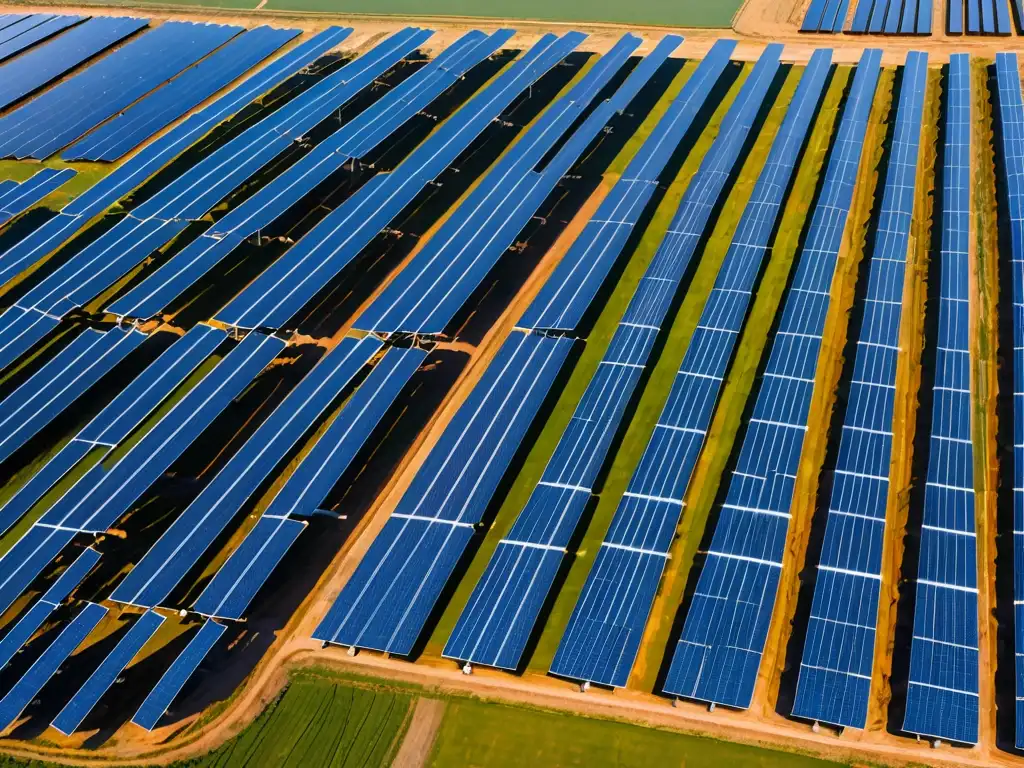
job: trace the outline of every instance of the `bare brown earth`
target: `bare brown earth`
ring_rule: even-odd
[[[391,768],[422,768],[427,762],[445,711],[445,704],[443,700],[421,697],[417,701],[411,719]]]
[[[698,704],[682,703],[675,707],[659,697],[633,690],[595,691],[583,696],[569,683],[533,673],[518,677],[487,669],[466,677],[448,662],[428,660],[413,664],[367,652],[349,658],[342,649],[322,647],[310,637],[439,436],[511,330],[516,319],[607,190],[607,183],[590,199],[485,338],[477,346],[456,345],[471,354],[469,362],[432,419],[410,447],[389,482],[327,570],[234,697],[214,715],[200,715],[149,734],[127,725],[108,746],[94,750],[79,749],[80,739],[63,748],[10,740],[0,741],[0,750],[23,757],[57,760],[69,764],[162,764],[199,755],[219,746],[253,720],[284,686],[289,669],[302,665],[328,665],[381,677],[415,681],[437,691],[490,697],[599,717],[607,717],[787,749],[799,749],[839,760],[865,760],[894,765],[926,764],[949,766],[1022,765],[1021,760],[995,750],[993,707],[983,714],[983,743],[974,749],[934,749],[877,729],[869,732],[819,733],[775,714],[772,701],[788,635],[793,596],[779,598],[782,607],[773,620],[773,660],[766,653],[767,678],[759,683],[757,705],[750,712],[708,711]],[[952,42],[940,34],[927,39],[799,35],[796,30],[809,0],[748,0],[737,16],[734,30],[681,30],[687,39],[677,55],[699,58],[716,39],[727,35],[740,41],[734,58],[753,61],[768,41],[785,43],[784,60],[805,62],[816,47],[832,46],[836,63],[854,63],[867,45],[885,47],[885,64],[901,64],[908,50],[926,50],[933,64],[943,63],[954,49],[985,57],[1012,46],[1001,39],[959,38]],[[351,24],[357,30],[341,47],[355,51],[409,23],[421,24],[438,30],[425,47],[427,53],[438,51],[467,29],[512,26],[520,31],[511,46],[526,47],[544,32],[577,28],[591,33],[580,49],[597,53],[607,50],[625,29],[611,24],[560,24],[510,20],[476,20],[430,17],[412,19],[287,13],[261,9],[249,13],[177,7],[103,8],[68,5],[61,9],[95,15],[136,13],[154,19],[201,18],[246,25],[266,23],[315,31],[332,24]],[[991,618],[982,624],[982,701],[992,701],[995,634],[991,612],[993,596],[982,590],[980,611]],[[844,247],[834,302],[844,313],[851,302],[860,249]],[[979,522],[979,565],[985,576],[980,582],[994,592],[994,526]],[[837,378],[845,339],[845,320],[836,316],[824,348],[832,360],[822,376]],[[988,422],[986,456],[994,456],[995,353],[984,357]],[[798,527],[794,516],[796,544],[787,548],[787,573],[799,571],[809,518]],[[824,456],[831,395],[815,401],[812,422],[820,426],[818,451]],[[994,520],[995,459],[988,468],[985,503],[979,495],[978,520]],[[995,251],[979,252],[978,275],[988,279],[994,271]],[[659,27],[632,27],[650,48],[667,29]],[[805,506],[812,509],[817,480],[808,474],[803,480]],[[860,191],[855,214],[865,218],[874,190]],[[0,11],[52,10],[52,6],[0,5]],[[993,307],[994,296],[982,294],[982,307]],[[942,30],[941,17],[933,27]]]

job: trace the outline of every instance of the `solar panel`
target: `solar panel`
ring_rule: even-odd
[[[51,724],[57,730],[68,736],[73,734],[131,661],[154,635],[164,621],[163,617],[151,611],[147,611],[135,622],[110,653],[58,714]]]
[[[154,29],[130,41],[72,77],[65,80],[0,119],[0,156],[10,157],[44,159],[64,147],[208,54],[241,31],[241,27],[206,23],[166,21]]]
[[[438,440],[377,538],[312,636],[326,642],[409,655],[443,587],[460,558],[524,438],[574,343],[571,339],[514,333],[504,344]]]
[[[850,31],[856,33],[867,33],[874,0],[858,0]]]
[[[469,70],[504,44],[514,32],[501,30],[490,36],[477,32],[470,32],[357,116],[345,124],[269,183],[217,221],[213,226],[132,290],[111,305],[107,311],[122,317],[150,317],[155,315],[250,237],[271,224],[352,158],[363,156],[462,78]]]
[[[105,332],[90,328],[85,330],[0,403],[0,462],[7,458],[66,410],[144,341],[148,337],[139,331],[113,328]]]
[[[382,333],[442,334],[449,323],[520,233],[558,183],[616,112],[623,111],[678,44],[678,39],[670,39],[642,60],[611,98],[601,104],[572,132],[553,158],[538,172],[535,168],[610,81],[641,42],[639,38],[625,34],[611,51],[604,55],[565,96],[550,106],[508,151],[418,253],[354,322],[355,327]]]
[[[26,211],[75,176],[77,172],[70,168],[57,169],[43,168],[30,178],[8,193],[0,195],[0,226]]]
[[[54,641],[33,664],[0,701],[0,728],[5,729],[14,723],[64,663],[99,623],[108,610],[99,604],[88,603],[64,629]]]
[[[75,536],[75,532],[51,527],[36,525],[29,529],[0,560],[0,613],[6,611]]]
[[[94,448],[112,449],[122,441],[214,351],[227,336],[223,331],[199,324],[171,346],[118,394],[66,445],[6,501],[0,508],[0,534],[5,533]]]
[[[91,132],[63,152],[62,158],[67,161],[115,161],[261,62],[300,34],[300,30],[260,26],[245,31],[202,60]]]
[[[111,600],[139,606],[153,607],[163,602],[271,473],[283,462],[297,443],[312,430],[327,409],[380,349],[383,343],[372,337],[357,338],[346,337],[320,361],[281,402],[136,565],[113,592]]]
[[[1013,344],[1014,476],[1013,483],[1014,515],[1013,535],[1014,547],[1014,614],[1016,685],[1016,746],[1024,749],[1024,577],[1024,448],[1024,311],[1024,273],[1020,266],[1024,259],[1024,191],[1021,187],[1021,180],[1024,176],[1024,104],[1022,100],[1018,58],[1015,53],[999,53],[996,57],[998,104],[1003,162],[1000,167],[1001,182],[1005,185],[1007,208],[1004,214],[1009,227],[1012,265],[1013,329]],[[965,389],[968,382],[961,382]]]
[[[271,336],[250,334],[219,362],[217,366],[189,391],[108,471],[97,465],[95,473],[87,474],[42,516],[41,524],[94,533],[104,533],[162,475],[173,462],[252,381],[285,346],[285,342]]]
[[[239,619],[267,578],[306,524],[289,519],[290,514],[306,518],[314,514],[425,358],[427,353],[417,349],[391,348],[382,358],[309,451],[272,500],[264,515],[238,548],[215,575],[192,608],[201,614],[224,618]]]
[[[436,130],[390,173],[377,175],[320,222],[283,256],[268,268],[217,315],[217,319],[231,326],[244,328],[281,327],[354,259],[432,181],[453,163],[471,144],[519,95],[568,54],[586,37],[580,33],[570,32],[559,39],[549,33]]]
[[[223,633],[227,627],[208,619],[166,672],[132,718],[132,722],[148,730],[154,729],[181,690]]]
[[[3,33],[0,37],[0,61],[4,61],[74,25],[82,21],[87,17],[72,15],[56,15],[52,16],[42,14],[24,18],[23,23],[18,23],[4,28]]]
[[[951,55],[946,89],[941,210],[942,230],[938,329],[931,429],[922,523],[909,682],[903,730],[910,732],[963,743],[977,743],[979,726],[977,554],[976,547],[970,385],[970,268],[971,111],[970,60],[967,54]]]
[[[148,21],[143,19],[100,16],[89,20],[72,28],[55,39],[26,52],[15,60],[5,63],[0,71],[0,108],[6,108],[71,70],[83,62],[147,26]],[[0,48],[0,58],[4,54]]]
[[[278,85],[346,38],[351,32],[350,28],[330,27],[280,57],[206,107],[197,111],[120,165],[65,206],[61,213],[27,235],[0,255],[0,282],[4,282],[67,242],[95,216],[140,185],[150,176],[223,121],[229,119],[254,99]],[[12,321],[0,318],[0,331]],[[3,266],[14,264],[16,272],[6,272]],[[36,333],[34,339],[43,338]]]
[[[667,429],[655,432],[622,498],[557,650],[550,671],[560,676],[619,687],[626,685],[679,514],[689,473],[680,466],[686,458],[684,437],[696,441],[697,427],[675,424],[672,396],[659,422]],[[600,427],[594,432],[583,419],[572,430],[598,444],[594,462],[581,466],[557,456],[553,469],[563,484],[591,489],[625,408],[642,373],[677,292],[704,235],[713,225],[711,214],[722,197],[778,71],[782,45],[767,46],[723,120],[719,133],[687,188],[673,221],[630,303],[605,356],[606,376],[615,392],[613,407],[594,423]],[[808,84],[828,71],[828,60],[814,66]],[[586,403],[585,417],[600,401],[598,389]],[[708,309],[715,323],[703,318],[704,325],[724,322],[717,311]],[[631,578],[638,566],[645,573],[642,579]],[[803,108],[812,114],[817,98]],[[710,372],[701,374],[700,382],[708,383]],[[788,125],[803,131],[798,120]],[[772,227],[763,228],[766,239]]]
[[[780,325],[772,338],[766,370],[760,382],[735,469],[727,480],[727,491],[664,686],[667,694],[741,707],[748,707],[775,600],[795,477],[799,463],[832,280],[857,177],[869,114],[879,75],[881,50],[869,49],[862,54],[842,116],[821,189],[782,309]]]
[[[46,620],[58,606],[84,578],[100,558],[99,553],[87,547],[64,571],[38,602],[34,604],[3,637],[0,641],[0,669],[4,668],[10,661],[29,641]]]
[[[445,649],[445,656],[515,670],[578,522],[588,502],[640,376],[665,315],[653,313],[641,325],[628,320],[620,325],[556,448],[538,484],[506,539],[500,542],[491,563],[473,593]],[[744,143],[745,120],[756,111],[757,96],[748,99],[749,91],[736,99],[738,105],[722,124],[735,127],[725,130],[710,151],[680,205],[697,215],[697,201],[714,199],[715,190],[706,183],[728,163],[728,153]],[[731,41],[719,41],[692,76],[679,97],[680,101],[698,100],[692,111],[709,95],[735,46]],[[817,54],[810,68],[816,73],[804,82],[823,78],[828,70],[827,54]],[[642,283],[652,274],[670,280],[662,259],[656,257]],[[794,105],[809,100],[813,112],[813,87],[805,84],[794,97]],[[764,67],[751,81],[754,92],[772,78]],[[788,118],[782,134],[792,131],[793,121]],[[657,128],[649,141],[661,143]],[[774,165],[779,160],[775,151],[768,163]],[[665,119],[672,120],[670,109]]]
[[[905,64],[874,248],[867,262],[867,293],[857,299],[864,311],[860,327],[851,333],[857,343],[823,543],[793,711],[794,716],[862,729],[865,725],[873,663],[879,595],[883,578],[881,556],[886,527],[897,371],[906,266],[910,251],[924,97],[927,83],[927,55],[910,51]]]

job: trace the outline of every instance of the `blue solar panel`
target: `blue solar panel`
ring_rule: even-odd
[[[144,19],[108,17],[96,17],[74,27],[59,37],[26,53],[0,67],[0,108],[5,108],[35,91],[74,68],[87,59],[106,49],[146,26],[148,22]]]
[[[4,33],[0,40],[5,40],[25,30],[17,30],[13,32],[8,32],[12,27],[16,28],[25,23],[34,24],[41,23],[47,18],[47,14],[2,14],[0,17],[0,28]]]
[[[945,140],[943,157],[942,230],[938,331],[930,445],[926,483],[910,669],[904,731],[965,743],[977,743],[979,725],[977,564],[971,423],[970,381],[970,268],[971,112],[970,63],[968,54],[953,54],[950,59],[945,109]]]
[[[205,56],[241,31],[241,27],[203,23],[168,21],[129,42],[72,77],[60,83],[0,119],[0,156],[43,159],[56,152]]]
[[[357,374],[381,348],[382,342],[372,337],[357,338],[347,337],[315,366],[285,398],[128,574],[110,597],[114,601],[152,608],[164,601],[263,482],[287,456],[296,443],[306,435]]]
[[[445,656],[512,669],[516,667],[574,529],[589,500],[626,406],[633,393],[665,315],[647,317],[646,327],[625,323],[618,328],[609,349],[589,384],[540,481],[506,539],[500,543],[494,557],[465,610],[445,650]],[[809,76],[804,79],[780,135],[767,163],[775,169],[782,160],[779,147],[788,146],[790,167],[802,145],[802,138],[828,71],[829,53],[820,51],[812,60]],[[699,170],[681,206],[695,206],[695,201],[713,199],[716,192],[705,183],[728,162],[728,154],[742,144],[758,102],[755,94],[746,108],[740,107],[724,121],[735,130],[723,132],[709,152],[708,165]],[[710,78],[703,78],[699,69],[689,81],[705,95],[711,90],[733,47],[731,43],[709,54]],[[769,173],[780,197],[786,187],[785,178]],[[772,79],[769,68],[758,71],[761,87]],[[759,182],[754,198],[763,201],[767,182]],[[650,268],[652,274],[667,274],[657,258]]]
[[[0,701],[0,728],[5,729],[14,723],[25,709],[35,698],[46,684],[97,625],[107,612],[107,608],[90,602],[67,626]]]
[[[468,33],[431,62],[391,90],[373,105],[343,126],[247,200],[230,211],[208,230],[131,291],[110,306],[107,311],[123,317],[150,317],[155,315],[252,235],[273,222],[352,157],[361,157],[376,147],[391,133],[428,106],[433,100],[463,77],[470,69],[504,44],[513,34],[511,30],[501,30],[490,36],[477,32]]]
[[[392,347],[378,363],[310,450],[271,502],[262,519],[214,577],[195,603],[194,610],[200,613],[225,618],[239,618],[285,552],[301,531],[302,526],[288,519],[289,515],[308,516],[313,515],[427,355],[422,350]]]
[[[848,13],[850,0],[829,0],[823,19],[822,30],[824,32],[830,31],[834,33],[839,33],[843,31]]]
[[[331,27],[285,54],[206,107],[196,112],[115,169],[64,207],[60,215],[49,220],[0,255],[0,284],[4,283],[68,241],[95,216],[126,194],[142,184],[146,179],[206,134],[217,124],[231,117],[254,99],[275,87],[346,38],[352,30],[347,28]],[[0,330],[10,321],[0,318]]]
[[[0,403],[0,461],[7,458],[69,407],[147,338],[146,334],[133,330],[114,328],[104,332],[89,328],[84,331]]]
[[[317,639],[338,644],[371,648],[406,655],[410,653],[443,587],[465,549],[535,417],[573,345],[573,340],[515,333],[505,343],[438,440],[377,538],[313,636]]]
[[[947,27],[947,33],[953,35],[959,35],[963,34],[964,18],[964,0],[948,0]]]
[[[55,16],[38,15],[25,18],[24,22],[5,28],[0,39],[0,61],[3,61],[33,46],[82,21],[86,17],[71,15],[59,15]]]
[[[641,41],[636,36],[626,35],[561,99],[547,109],[502,158],[411,261],[355,321],[355,327],[385,333],[441,334],[568,170],[616,112],[624,110],[680,41],[675,37],[651,53],[631,73],[610,99],[599,105],[573,133],[541,172],[533,170],[547,153],[615,75]]]
[[[905,268],[909,253],[927,66],[927,54],[910,52],[905,67],[874,247],[867,264],[867,292],[861,299],[863,318],[855,340],[857,344],[825,532],[793,715],[858,729],[865,726],[872,669],[882,566],[881,553],[885,531],[896,380],[896,356],[899,350]]]
[[[77,172],[70,168],[59,169],[43,168],[15,189],[5,194],[0,195],[0,226],[19,215],[38,203],[49,194],[61,186],[75,176]]]
[[[821,29],[822,19],[825,9],[828,0],[812,0],[801,24],[800,32],[817,32]]]
[[[33,347],[60,324],[60,319],[41,310],[23,308],[15,305],[0,314],[0,370],[4,369]]]
[[[224,626],[208,619],[163,676],[132,718],[132,722],[148,730],[155,728],[158,723],[186,683],[226,629]]]
[[[198,325],[166,351],[129,384],[65,446],[0,508],[0,533],[6,532],[95,447],[111,449],[128,436],[227,336],[224,332],[205,325]]]
[[[84,477],[43,515],[41,524],[59,526],[66,529],[100,533],[112,526],[168,467],[251,382],[286,345],[275,337],[250,334],[192,389],[110,469],[105,471],[100,464]]]
[[[253,67],[300,34],[297,29],[281,29],[261,26],[249,30],[231,40],[215,52],[131,106],[68,148],[62,155],[64,160],[115,161]]]
[[[36,525],[29,529],[0,560],[0,612],[6,611],[61,551],[75,537],[75,532]]]
[[[998,115],[1001,127],[1003,164],[1001,169],[1008,207],[1004,215],[1009,226],[1013,271],[1013,307],[1014,437],[1014,476],[1013,483],[1014,515],[1014,581],[1016,696],[1016,746],[1024,749],[1024,468],[1024,310],[1024,271],[1020,268],[1024,260],[1024,191],[1021,187],[1021,180],[1024,176],[1024,105],[1022,101],[1018,59],[1016,53],[999,53],[996,57],[998,93]],[[961,388],[967,388],[969,379],[960,383]]]
[[[765,373],[759,384],[754,407],[713,536],[663,690],[668,694],[742,707],[748,706],[768,629],[777,588],[795,476],[799,464],[831,284],[856,181],[867,123],[880,71],[881,50],[869,49],[862,55],[841,119],[833,150],[828,161],[822,188],[782,311],[781,323],[772,341]]]
[[[67,736],[73,734],[126,667],[162,625],[165,618],[149,610],[138,619],[110,653],[54,719],[51,724],[59,731]]]
[[[851,27],[851,32],[860,33],[867,33],[874,0],[858,0],[857,5]]]
[[[526,89],[573,50],[586,36],[571,31],[561,38],[546,34],[531,49],[437,129],[390,174],[375,176],[343,204],[326,217],[282,257],[275,262],[217,315],[217,319],[229,325],[242,328],[281,327],[359,254],[424,188],[461,155],[480,134]]]
[[[673,464],[685,458],[674,435],[696,438],[696,429],[672,426],[668,442],[656,431],[623,496],[556,653],[550,672],[556,675],[619,687],[626,685],[679,512],[689,474]],[[572,428],[598,448],[590,462],[580,467],[557,453],[551,466],[566,485],[592,488],[619,422],[701,239],[712,224],[711,213],[726,191],[727,184],[779,68],[782,45],[768,45],[722,122],[722,128],[687,188],[673,221],[630,303],[601,364],[609,368],[605,376],[616,392],[603,414],[599,388],[588,392],[581,417],[594,419],[595,430],[584,420]],[[819,57],[797,100],[810,102],[793,111],[785,131],[806,132],[806,123],[816,104],[815,88],[820,88],[829,63]],[[566,480],[584,467],[578,482]],[[795,140],[793,149],[798,153],[803,140]],[[632,578],[640,567],[645,577]],[[764,226],[763,237],[767,238],[772,229]],[[568,543],[569,531],[559,537]],[[759,194],[763,196],[768,187],[761,185]],[[591,386],[602,386],[598,377]],[[761,253],[753,248],[747,255]]]

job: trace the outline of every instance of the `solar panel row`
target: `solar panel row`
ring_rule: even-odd
[[[27,235],[0,255],[0,283],[5,282],[68,241],[89,221],[120,198],[142,184],[147,178],[205,135],[217,124],[231,117],[257,97],[275,87],[346,38],[352,32],[349,28],[330,27],[288,52],[206,107],[193,114],[115,169],[64,207],[60,214]],[[60,322],[56,319],[36,310],[8,310],[0,319],[0,339],[7,330],[17,326],[22,329],[32,320],[36,323],[29,332],[19,334],[15,342],[0,343],[0,356],[12,360],[28,349]]]
[[[9,328],[0,340],[0,364],[9,364],[8,353],[42,338],[52,324],[37,317],[42,313],[60,317],[105,290],[151,254],[186,229],[190,221],[206,214],[218,201],[367,86],[419,46],[432,33],[411,28],[395,34],[353,62],[335,72],[208,155],[132,211],[132,213],[65,262],[21,298],[18,310],[32,310],[26,318],[11,318],[17,329]],[[0,258],[0,279],[9,278],[25,267],[24,262],[8,259],[9,253]],[[0,315],[0,326],[6,322]]]
[[[979,724],[979,692],[977,564],[971,413],[970,299],[971,79],[969,55],[956,53],[950,57],[945,98],[945,139],[942,158],[940,284],[932,415],[916,593],[910,670],[904,731],[962,743],[977,743]]]
[[[241,27],[203,23],[169,21],[138,37],[0,119],[0,157],[44,159],[80,137],[200,59],[239,33]]]
[[[839,33],[843,31],[849,8],[850,0],[811,0],[800,29],[801,32]]]
[[[0,701],[0,729],[5,729],[14,723],[64,663],[97,625],[107,612],[106,608],[94,603],[88,603],[62,631],[59,635]]]
[[[550,671],[557,676],[618,687],[625,685],[633,664],[682,505],[685,481],[674,462],[682,458],[677,449],[685,444],[675,439],[693,434],[673,426],[666,442],[659,430],[649,441],[640,462],[618,504],[612,523],[598,552],[555,655]],[[719,133],[687,188],[667,232],[628,307],[605,356],[607,380],[615,393],[609,428],[616,426],[628,400],[621,397],[634,389],[699,244],[713,223],[712,214],[724,195],[730,179],[780,67],[781,44],[767,46],[723,119]],[[588,467],[590,478],[580,484],[589,488],[600,466]],[[594,436],[606,441],[615,433],[601,431]],[[576,468],[570,464],[561,474],[569,477]],[[580,425],[580,435],[588,434],[587,424]]]
[[[196,601],[192,610],[208,616],[239,619],[305,525],[289,516],[309,517],[314,514],[364,445],[387,411],[427,356],[419,349],[393,348],[388,350],[323,433],[272,500],[261,519],[213,578]]]
[[[638,356],[634,365],[622,365],[617,352],[601,361],[538,484],[505,540],[500,542],[443,652],[447,657],[515,670],[582,511],[590,499],[593,486],[641,372],[643,360]],[[700,63],[616,187],[635,189],[633,178],[643,179],[645,188],[653,184],[727,67],[736,43],[720,39]],[[571,327],[586,310],[597,286],[581,291],[588,300],[559,301],[563,285],[571,291],[577,263],[589,267],[582,254],[574,258],[579,242],[596,243],[589,224],[566,256],[574,268],[565,272],[559,267],[543,287],[526,315]],[[618,335],[632,333],[634,325],[620,325],[609,348],[616,351]],[[650,265],[648,274],[665,273],[657,264]],[[652,329],[660,325],[660,318],[648,317]],[[653,190],[641,195],[644,205]],[[594,218],[606,218],[600,207]]]
[[[163,602],[271,473],[283,462],[297,443],[310,432],[325,412],[347,388],[354,377],[380,350],[382,343],[371,336],[360,339],[346,337],[318,363],[282,401],[133,568],[113,592],[111,600],[151,608]]]
[[[1000,53],[995,56],[998,92],[998,113],[1002,148],[1001,181],[1005,186],[1006,211],[1004,215],[1009,227],[1012,270],[1013,332],[1013,360],[1014,472],[1013,481],[1014,519],[1013,531],[1014,551],[1014,620],[1016,683],[1016,746],[1024,749],[1024,266],[1024,150],[1024,103],[1022,99],[1018,58],[1016,53]]]
[[[300,34],[300,30],[260,26],[245,31],[199,62],[132,105],[63,151],[62,158],[67,161],[115,161],[258,64]]]
[[[226,337],[225,333],[205,325],[197,325],[136,377],[65,446],[9,498],[0,508],[0,534],[5,533],[47,493],[91,452],[97,450],[105,454],[118,445],[208,357]]]
[[[68,29],[65,33],[43,45],[38,46],[0,67],[0,109],[5,108],[43,87],[98,54],[147,26],[148,21],[144,19],[100,16]],[[4,53],[0,47],[0,57]]]
[[[949,0],[947,23],[947,31],[951,34],[962,34],[966,31],[970,35],[1010,35],[1012,31],[1008,0]]]
[[[667,694],[741,707],[749,706],[777,590],[795,478],[799,465],[833,276],[857,177],[868,119],[880,71],[881,50],[867,49],[861,57],[845,106],[806,238],[784,303],[780,325],[772,340],[765,374],[757,386],[756,398],[736,466],[727,482],[727,496],[720,513],[664,687]]]
[[[93,464],[0,559],[0,610],[6,610],[31,582],[79,531],[99,533],[111,527],[131,506],[199,436],[228,403],[240,394],[285,345],[273,337],[251,334],[219,362],[216,367],[191,389],[108,470],[101,464]]]
[[[188,680],[225,631],[227,627],[208,619],[164,674],[133,717],[132,722],[148,730],[154,729]]]
[[[107,311],[122,317],[151,317],[167,306],[248,238],[268,226],[352,158],[363,156],[453,85],[473,67],[503,45],[514,33],[510,30],[501,30],[490,36],[477,32],[470,32],[363,112],[320,143],[271,182],[220,219],[203,234],[132,290],[108,307]]]
[[[544,402],[574,342],[570,339],[523,334],[516,332],[504,344],[434,446],[392,514],[314,634],[314,638],[327,642],[408,655],[419,637],[441,591],[464,552],[535,417]]]
[[[882,554],[889,498],[889,480],[904,288],[914,212],[918,159],[927,76],[927,54],[910,51],[903,73],[875,240],[867,265],[866,292],[855,300],[862,315],[859,328],[850,331],[856,346],[824,534],[793,711],[797,717],[862,729],[866,721],[873,666],[879,601],[882,581]]]
[[[401,333],[442,334],[452,319],[519,234],[560,180],[615,113],[624,109],[678,44],[678,37],[657,48],[636,67],[608,101],[598,106],[570,136],[546,166],[535,170],[557,141],[568,131],[641,43],[641,39],[627,34],[597,62],[567,94],[549,107],[509,150],[417,254],[354,322],[354,327],[386,334]]]
[[[931,0],[858,0],[850,31],[854,33],[865,33],[894,35],[898,34],[905,35],[909,34],[930,35],[931,31],[933,9]]]
[[[77,587],[100,558],[99,553],[88,547],[75,559],[46,592],[7,632],[0,641],[0,669],[4,668],[17,653],[26,645],[36,632],[64,599]]]
[[[81,687],[61,710],[51,723],[57,730],[66,735],[72,735],[132,660],[152,637],[164,622],[164,617],[151,611],[147,611],[136,621]]]
[[[0,226],[26,211],[75,176],[77,172],[70,168],[57,169],[43,168],[28,179],[5,193],[0,193]]]
[[[586,37],[580,33],[570,32],[560,38],[546,34],[530,50],[438,128],[391,173],[377,175],[321,221],[283,256],[268,267],[217,315],[216,319],[228,325],[241,328],[281,328],[326,285],[357,257],[379,232],[391,223],[423,190],[458,158],[502,113],[514,99],[566,56]]]
[[[58,15],[36,14],[23,17],[18,21],[2,28],[0,35],[0,61],[3,61],[33,46],[82,21],[87,17],[72,15]]]

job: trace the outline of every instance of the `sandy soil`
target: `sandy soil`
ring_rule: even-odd
[[[445,704],[442,700],[423,697],[418,699],[409,726],[391,768],[421,768],[427,763],[445,711]]]

